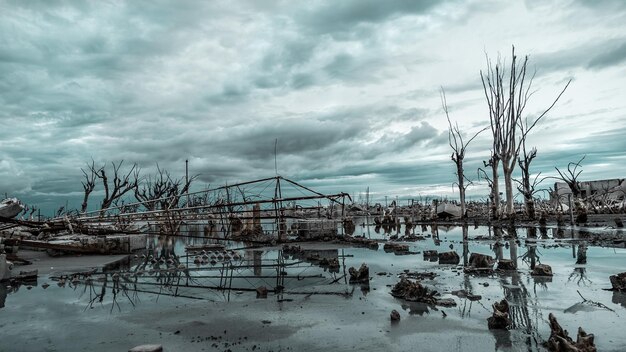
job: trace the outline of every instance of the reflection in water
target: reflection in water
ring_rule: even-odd
[[[612,297],[612,302],[616,304],[620,304],[622,307],[626,308],[626,292],[614,291]]]
[[[462,226],[462,233],[463,253],[463,265],[466,266],[468,265],[469,245],[469,230],[467,225]]]
[[[591,280],[587,278],[586,272],[586,268],[584,267],[576,267],[578,268],[574,268],[573,272],[569,275],[568,280],[568,282],[574,282],[579,286],[588,286],[593,283],[592,282]]]
[[[329,249],[330,244],[323,244],[323,250],[303,249],[294,252],[283,250],[263,250],[235,242],[218,249],[189,250],[188,246],[215,243],[212,239],[160,235],[151,238],[149,248],[135,258],[91,275],[64,278],[66,288],[76,290],[87,304],[86,308],[103,306],[105,312],[122,310],[138,303],[141,294],[182,297],[204,300],[221,301],[250,299],[250,295],[239,296],[244,292],[252,292],[264,285],[280,303],[289,295],[333,294],[348,297],[359,290],[377,303],[388,296],[386,285],[393,284],[396,279],[393,275],[376,276],[370,285],[349,285],[347,281],[346,262],[355,267],[364,261],[372,268],[392,274],[408,268],[439,270],[439,266],[424,262],[416,263],[415,257],[392,258],[381,249],[377,251],[362,251],[358,249],[345,249],[350,255],[344,255],[343,250]],[[592,275],[597,266],[590,266],[589,272],[577,267],[570,275],[555,275],[555,285],[551,285],[552,277],[530,277],[527,265],[531,269],[543,260],[558,268],[557,274],[574,262],[569,258],[569,247],[563,248],[568,241],[555,241],[545,242],[537,239],[537,228],[515,231],[509,229],[480,227],[477,231],[471,231],[467,225],[443,235],[444,249],[453,242],[455,251],[462,251],[465,266],[471,252],[486,253],[491,249],[498,260],[508,257],[522,267],[517,271],[497,272],[476,281],[475,276],[444,270],[436,272],[441,275],[432,285],[484,295],[482,300],[473,302],[463,298],[456,309],[446,309],[446,314],[453,314],[450,320],[462,318],[485,327],[484,316],[491,302],[505,298],[510,302],[514,331],[492,331],[497,349],[539,350],[542,339],[537,332],[537,327],[547,328],[540,309],[547,315],[547,306],[553,306],[551,301],[538,302],[537,287],[554,292],[539,292],[539,297],[549,296],[552,300],[571,297],[571,292],[557,291],[568,280],[583,286],[592,286],[586,274]],[[440,245],[439,230],[444,231],[443,227],[435,224],[430,228],[423,226],[424,236],[430,230],[434,240],[411,243],[412,250],[431,250]],[[437,317],[443,316],[435,308],[422,303],[412,303],[394,300],[394,304],[401,305],[410,315],[422,315],[437,311]],[[335,303],[361,312],[363,302],[352,300]],[[615,291],[612,302],[626,308],[626,295]],[[0,305],[13,289],[0,284]],[[599,247],[593,247],[593,255],[609,252]],[[525,230],[527,239],[522,247],[517,239],[518,235],[523,238]],[[557,237],[554,228],[551,236]],[[469,241],[474,236],[482,238]]]
[[[417,302],[411,302],[403,301],[401,305],[402,309],[406,311],[407,310],[410,315],[417,315],[422,316],[425,314],[430,314],[430,310],[437,311],[439,310],[436,307],[429,305],[425,303]]]

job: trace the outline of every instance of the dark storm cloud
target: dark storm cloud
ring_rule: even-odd
[[[350,0],[339,2],[327,2],[318,7],[313,7],[312,9],[299,14],[300,19],[299,23],[304,27],[313,32],[319,34],[327,34],[340,35],[352,31],[360,29],[361,26],[383,22],[398,16],[402,16],[426,14],[442,2],[433,0],[415,1],[409,1],[395,0],[382,2],[374,0]]]
[[[608,67],[621,64],[626,60],[626,38],[623,38],[621,46],[608,48],[603,52],[596,55],[588,62],[587,67],[592,68],[601,68]]]
[[[542,74],[579,67],[596,70],[620,65],[626,58],[626,37],[584,43],[575,47],[550,53],[541,53],[530,56],[530,65],[537,68],[537,73]]]
[[[340,191],[343,185],[359,189],[362,181],[374,185],[382,192],[390,188],[451,184],[454,176],[438,94],[443,84],[463,129],[477,130],[476,107],[485,108],[475,93],[482,89],[477,74],[485,61],[475,63],[475,81],[451,71],[472,58],[471,52],[480,52],[497,34],[521,32],[497,15],[512,7],[501,2],[447,1],[397,1],[351,0],[338,2],[318,1],[303,3],[287,1],[197,2],[148,1],[2,1],[0,7],[0,120],[6,128],[0,128],[0,191],[18,194],[29,202],[41,201],[43,207],[56,208],[66,200],[80,204],[80,170],[92,157],[98,164],[122,159],[139,165],[145,174],[154,172],[156,162],[176,175],[182,175],[186,158],[202,185],[274,175],[274,141],[278,139],[276,158],[279,173],[308,181],[324,190]],[[626,55],[623,33],[588,28],[590,35],[578,45],[539,49],[530,58],[540,71],[605,72],[622,66]],[[618,130],[580,139],[568,151],[545,151],[545,161],[537,160],[539,170],[551,170],[550,165],[586,152],[594,163],[616,164],[614,158],[625,149]],[[619,28],[622,2],[559,2],[570,13],[551,15],[554,21],[573,29],[581,17],[573,16],[580,10],[590,22],[603,15]],[[490,144],[485,137],[477,139],[467,160],[469,169],[475,169]],[[579,120],[599,115],[617,118],[621,104],[601,111],[590,109],[571,119]],[[475,35],[464,26],[473,23],[493,23],[487,32]],[[538,44],[542,41],[531,26],[523,32]],[[539,7],[533,16],[543,16]]]

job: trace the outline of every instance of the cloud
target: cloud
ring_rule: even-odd
[[[0,139],[0,194],[6,192],[42,206],[49,213],[67,200],[73,207],[80,206],[80,167],[93,158],[98,163],[122,160],[140,165],[145,173],[155,172],[155,163],[181,176],[187,158],[193,174],[200,174],[196,187],[274,175],[274,141],[278,139],[276,158],[280,173],[328,191],[359,190],[371,185],[379,193],[451,188],[454,173],[438,91],[444,85],[453,117],[468,134],[487,122],[478,71],[484,67],[484,51],[494,54],[519,42],[520,53],[529,52],[540,74],[536,82],[543,92],[559,91],[563,78],[574,77],[575,81],[545,124],[546,131],[538,129],[533,141],[540,149],[536,170],[545,172],[584,152],[594,165],[607,164],[603,176],[623,175],[623,126],[625,106],[620,95],[625,81],[620,71],[625,59],[623,2],[559,2],[529,6],[512,3],[472,1],[347,1],[337,2],[172,2],[168,1],[132,2],[6,1],[0,5]],[[472,176],[491,145],[486,134],[478,138],[468,150],[467,169]],[[538,106],[552,96],[537,93]]]

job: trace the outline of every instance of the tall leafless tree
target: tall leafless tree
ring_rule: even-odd
[[[468,186],[471,185],[471,181],[465,176],[463,163],[464,161],[466,148],[478,135],[487,129],[487,127],[484,128],[475,133],[469,140],[465,141],[457,123],[453,125],[450,119],[445,92],[442,88],[441,93],[442,106],[446,116],[449,125],[448,134],[449,144],[453,151],[450,159],[455,163],[456,169],[457,181],[454,183],[458,186],[460,200],[462,217],[466,217],[466,209],[465,194]]]
[[[81,181],[84,191],[84,196],[83,201],[81,205],[81,213],[86,213],[88,205],[88,200],[90,195],[93,191],[95,189],[97,176],[102,168],[95,168],[95,162],[92,158],[92,163],[87,165],[86,169],[81,168],[85,180]]]
[[[522,142],[536,125],[555,105],[572,81],[570,79],[550,106],[535,118],[530,121],[522,122],[522,118],[528,101],[534,93],[531,89],[535,74],[527,78],[528,55],[520,63],[515,54],[515,48],[512,46],[512,57],[510,66],[508,70],[504,67],[504,63],[499,59],[494,67],[487,56],[487,72],[480,71],[486,101],[489,109],[490,121],[493,139],[492,162],[492,168],[497,169],[497,163],[501,162],[505,182],[506,200],[506,213],[510,215],[514,214],[513,203],[513,180],[512,175],[516,166]],[[498,181],[494,179],[494,184]]]
[[[123,160],[118,163],[113,162],[111,163],[112,167],[113,179],[111,184],[109,176],[107,175],[106,164],[97,170],[92,163],[90,170],[95,173],[97,178],[101,180],[104,188],[104,197],[101,204],[101,210],[104,211],[110,207],[117,200],[136,188],[140,180],[139,178],[140,170],[136,163],[134,164],[125,172],[121,170],[124,161]]]

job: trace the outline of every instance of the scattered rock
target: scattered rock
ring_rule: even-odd
[[[350,267],[348,271],[349,271],[350,278],[349,282],[352,283],[364,283],[369,282],[369,269],[368,267],[364,262],[357,271],[354,267]]]
[[[531,274],[531,275],[536,276],[553,276],[552,270],[550,266],[546,264],[537,264]]]
[[[619,274],[610,276],[610,280],[613,290],[626,292],[626,272],[624,272]]]
[[[42,283],[42,288],[45,289],[47,289],[50,285],[46,283],[44,283],[43,285]]]
[[[390,316],[391,321],[394,322],[400,321],[401,317],[399,312],[398,311],[394,309],[391,313]]]
[[[502,301],[494,303],[492,306],[494,311],[491,317],[488,318],[488,329],[507,329],[511,326],[511,321],[509,315],[509,304],[504,298]]]
[[[267,298],[268,292],[267,288],[265,286],[261,286],[256,289],[256,298]]]
[[[497,269],[500,270],[508,271],[512,270],[516,270],[516,266],[514,262],[511,260],[506,259],[502,259],[498,261]]]
[[[163,350],[162,345],[158,344],[144,344],[146,345],[142,345],[134,347],[129,350],[129,352],[162,352]]]
[[[460,259],[459,255],[454,251],[449,251],[451,252],[447,252],[439,253],[438,256],[439,260],[439,264],[453,264],[455,265],[459,263]]]
[[[551,330],[551,333],[546,347],[551,351],[558,352],[596,352],[597,350],[594,344],[594,334],[587,334],[580,326],[578,329],[577,339],[575,343],[568,335],[568,332],[562,328],[552,313],[549,313],[549,322]]]

